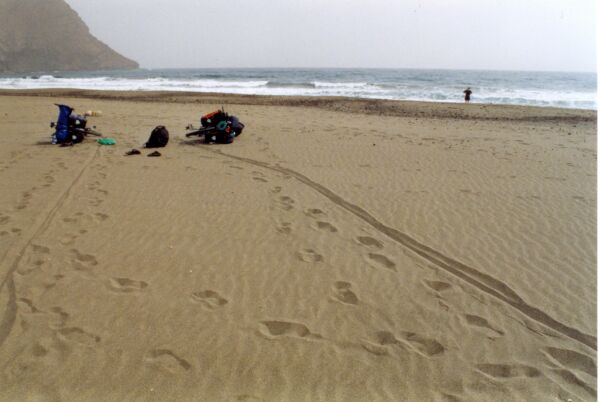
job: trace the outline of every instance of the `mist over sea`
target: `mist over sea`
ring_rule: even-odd
[[[463,90],[469,86],[473,92],[471,102],[478,103],[524,105],[587,109],[597,109],[597,78],[595,73],[488,71],[408,69],[291,69],[244,68],[240,69],[142,69],[130,71],[72,72],[53,72],[25,75],[0,75],[0,89],[75,88],[101,90],[177,91],[264,95],[295,96],[337,96],[363,98],[443,102],[463,102]]]

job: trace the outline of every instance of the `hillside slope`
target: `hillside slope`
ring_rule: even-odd
[[[131,69],[139,67],[137,63],[119,54],[93,36],[86,25],[75,11],[63,0],[0,0],[0,72],[21,72],[67,70]]]

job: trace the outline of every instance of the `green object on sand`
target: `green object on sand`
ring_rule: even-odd
[[[115,145],[117,141],[112,138],[100,138],[102,139],[98,139],[97,142],[102,145]]]

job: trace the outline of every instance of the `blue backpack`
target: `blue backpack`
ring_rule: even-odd
[[[56,123],[55,136],[56,142],[59,143],[69,142],[71,140],[69,134],[69,117],[74,109],[66,105],[58,104],[57,105],[59,108],[59,113],[58,118]]]

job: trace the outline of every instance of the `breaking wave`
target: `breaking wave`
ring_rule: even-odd
[[[596,88],[596,76],[592,73],[547,73],[429,70],[315,69],[174,69],[170,70],[139,70],[123,72],[57,73],[23,76],[0,76],[0,89],[13,89],[73,88],[94,90],[177,91],[286,96],[336,96],[361,98],[444,102],[462,102],[462,92],[467,85],[473,89],[472,103],[508,104],[591,109],[597,109]]]

